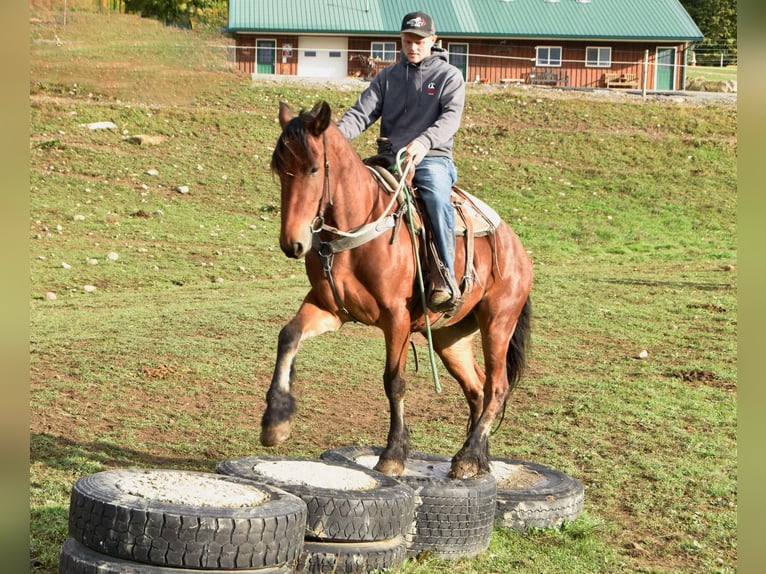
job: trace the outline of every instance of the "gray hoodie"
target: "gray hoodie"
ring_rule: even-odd
[[[381,118],[380,135],[390,139],[395,152],[416,139],[423,143],[429,151],[428,156],[452,157],[453,137],[460,125],[465,99],[465,84],[461,72],[448,62],[445,50],[434,46],[431,54],[418,65],[410,63],[402,52],[400,61],[380,71],[359,97],[357,101],[343,116],[337,124],[346,139],[353,139],[372,125],[377,119]]]

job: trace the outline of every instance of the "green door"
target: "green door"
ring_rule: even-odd
[[[256,74],[274,74],[276,70],[276,40],[256,40]]]
[[[464,79],[467,80],[468,62],[468,44],[462,43],[450,43],[448,47],[449,55],[449,62],[460,70]]]
[[[657,65],[655,89],[660,90],[675,90],[675,72],[676,48],[657,48],[657,58],[656,56]]]

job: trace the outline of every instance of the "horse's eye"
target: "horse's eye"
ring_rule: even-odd
[[[310,175],[316,175],[319,171],[319,167],[315,166],[313,167],[312,167],[310,171]]]

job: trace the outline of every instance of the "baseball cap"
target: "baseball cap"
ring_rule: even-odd
[[[424,37],[435,35],[435,27],[434,22],[431,16],[423,12],[418,11],[407,14],[403,19],[401,27],[401,32],[412,33]]]

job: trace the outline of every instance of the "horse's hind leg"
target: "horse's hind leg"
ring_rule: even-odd
[[[267,406],[262,418],[260,441],[265,446],[273,446],[283,443],[290,435],[290,420],[295,410],[295,401],[292,395],[292,385],[294,377],[294,360],[302,341],[329,331],[337,330],[342,324],[338,317],[316,306],[308,295],[305,299],[298,312],[279,332],[276,365],[266,399]]]
[[[469,418],[467,428],[469,435],[478,422],[483,410],[484,396],[484,371],[476,360],[473,348],[474,327],[459,325],[437,330],[432,333],[434,348],[448,371],[460,384],[469,407]]]
[[[463,479],[490,472],[489,437],[493,424],[503,408],[510,392],[508,373],[506,369],[506,355],[511,337],[506,334],[513,333],[516,325],[515,321],[509,325],[507,321],[501,319],[494,313],[481,326],[486,375],[484,382],[483,403],[481,414],[473,427],[469,436],[462,447],[453,458],[449,477]]]

